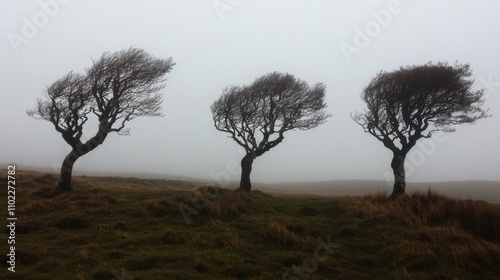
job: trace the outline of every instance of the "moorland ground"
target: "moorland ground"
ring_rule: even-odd
[[[36,172],[17,171],[16,178],[16,273],[9,272],[6,265],[0,272],[0,279],[222,279],[500,279],[500,206],[479,201],[453,199],[430,191],[403,196],[393,201],[387,199],[387,194],[381,193],[364,196],[327,196],[271,194],[260,191],[244,192],[221,188],[203,186],[198,183],[175,180],[152,180],[130,178],[78,176],[74,178],[74,192],[51,197],[49,190],[54,188],[58,179],[56,175]],[[8,251],[7,232],[3,233],[1,249],[5,265]],[[5,198],[0,204],[2,217],[7,217],[7,203]]]

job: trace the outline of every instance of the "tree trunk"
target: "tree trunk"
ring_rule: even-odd
[[[239,189],[242,190],[247,191],[251,191],[251,183],[250,176],[252,168],[254,157],[251,155],[246,154],[241,161],[241,167],[242,171],[241,176],[240,185]]]
[[[390,197],[392,199],[394,199],[399,196],[404,194],[406,185],[404,164],[406,155],[399,153],[394,153],[394,156],[391,163],[391,167],[393,170],[394,178],[394,182],[393,191]]]
[[[80,141],[78,139],[74,139],[69,136],[68,135],[65,139],[69,145],[73,147],[72,151],[66,156],[63,162],[61,169],[60,179],[55,191],[56,194],[72,191],[71,183],[72,171],[75,161],[82,156],[88,153],[103,143],[107,136],[110,131],[110,124],[99,124],[99,130],[96,135],[91,138],[84,144],[78,143]]]
[[[57,193],[72,192],[71,181],[73,165],[80,156],[75,150],[72,150],[65,158],[61,167],[60,179],[55,191]]]

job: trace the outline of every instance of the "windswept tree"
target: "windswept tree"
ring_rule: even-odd
[[[369,133],[384,144],[393,154],[391,165],[394,176],[394,184],[391,199],[404,194],[406,185],[404,164],[406,156],[420,138],[430,138],[434,132],[453,132],[455,125],[466,123],[472,124],[480,119],[488,117],[487,111],[480,108],[484,101],[483,90],[472,90],[474,80],[470,79],[472,73],[468,64],[458,64],[451,66],[446,63],[429,63],[421,66],[407,66],[392,72],[381,71],[365,88],[361,96],[368,108],[363,112],[352,115],[353,120],[363,127],[364,131]]]
[[[325,87],[322,83],[318,83],[311,87],[306,82],[296,78],[290,74],[273,72],[256,79],[252,84],[243,86],[230,86],[224,89],[223,95],[211,105],[214,124],[217,130],[229,133],[231,138],[245,150],[245,155],[241,161],[241,172],[240,190],[251,191],[250,174],[254,160],[283,141],[285,132],[296,129],[301,130],[306,130],[314,128],[323,123],[331,116],[323,110],[327,107],[325,101]]]
[[[27,111],[28,116],[51,122],[66,142],[71,148],[71,152],[65,157],[61,169],[60,179],[55,192],[64,192],[71,191],[71,178],[73,166],[77,159],[93,150],[104,141],[109,133],[115,132],[121,135],[128,135],[130,130],[125,128],[125,124],[136,117],[145,116],[162,116],[161,111],[162,96],[159,92],[164,86],[165,74],[169,72],[175,64],[171,58],[159,59],[141,49],[131,48],[113,53],[105,52],[98,60],[93,60],[92,66],[86,70],[84,74],[69,73],[49,86],[44,92],[45,98],[37,100],[37,106],[32,110]],[[85,132],[94,130],[85,129],[84,126],[93,114],[98,123],[97,132],[93,135],[84,135]],[[82,136],[86,136],[88,140],[84,142]]]

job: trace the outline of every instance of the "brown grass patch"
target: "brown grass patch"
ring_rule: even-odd
[[[364,205],[358,205],[364,210],[365,214],[376,212],[385,212],[389,215],[413,223],[432,226],[442,225],[458,227],[486,240],[495,241],[500,241],[500,207],[478,201],[462,200],[453,199],[428,190],[426,193],[416,193],[399,197],[395,200],[389,200],[384,194],[377,194],[369,196],[365,196],[363,200]]]
[[[270,240],[274,243],[281,247],[289,248],[290,247],[294,247],[300,244],[303,244],[305,240],[300,236],[292,231],[287,226],[287,224],[279,222],[275,220],[271,220],[260,232],[261,236]]]
[[[268,209],[269,205],[264,201],[270,198],[271,196],[260,191],[253,191],[249,192],[237,190],[231,190],[225,189],[215,186],[206,186],[197,189],[195,192],[190,193],[188,200],[189,204],[194,206],[198,206],[198,209],[205,210],[209,217],[215,220],[219,220],[225,218],[237,217],[245,213],[252,212],[256,210],[262,211]]]
[[[58,183],[58,176],[57,176],[53,174],[44,174],[42,175],[36,176],[34,179],[35,182],[39,184],[52,185],[54,185]]]
[[[469,267],[479,274],[483,273],[494,268],[500,258],[500,207],[479,201],[459,200],[443,196],[429,190],[424,193],[416,193],[409,195],[404,195],[394,200],[389,200],[385,194],[377,194],[365,197],[361,200],[353,199],[349,201],[355,204],[354,208],[363,211],[365,218],[375,221],[379,226],[382,221],[402,221],[411,226],[418,228],[415,239],[403,239],[393,247],[398,253],[398,262],[403,265],[404,271],[435,271],[443,269],[446,258],[452,258],[458,267]]]
[[[170,199],[151,199],[146,201],[141,204],[142,210],[146,215],[156,217],[164,217],[170,214],[174,214],[179,215],[179,203]]]

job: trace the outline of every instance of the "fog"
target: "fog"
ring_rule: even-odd
[[[49,168],[56,172],[70,148],[50,123],[26,116],[26,110],[33,108],[47,86],[70,71],[81,72],[105,51],[112,52],[135,46],[162,58],[172,57],[176,65],[167,76],[163,105],[164,118],[137,118],[127,123],[131,136],[110,135],[102,145],[78,160],[74,172],[124,172],[168,174],[208,179],[230,173],[232,179],[238,179],[239,173],[236,167],[242,156],[242,149],[224,133],[214,128],[209,105],[221,94],[224,86],[248,84],[261,75],[275,71],[287,72],[312,84],[323,82],[326,86],[327,112],[333,114],[327,123],[309,131],[289,131],[281,144],[255,160],[251,180],[258,182],[347,180],[355,179],[384,180],[390,172],[391,152],[353,121],[349,115],[366,107],[359,97],[363,89],[378,72],[395,70],[402,66],[441,61],[470,63],[476,89],[485,89],[485,106],[493,116],[471,125],[460,126],[455,133],[439,135],[414,148],[416,152],[407,159],[407,180],[418,182],[473,180],[500,180],[500,150],[498,146],[500,135],[500,38],[498,34],[500,1],[322,1],[256,0],[184,1],[64,0],[16,1],[0,0],[0,34],[3,38],[0,44],[1,66],[0,121],[2,132],[0,143],[0,163]],[[86,130],[90,136],[96,127],[88,126]]]

